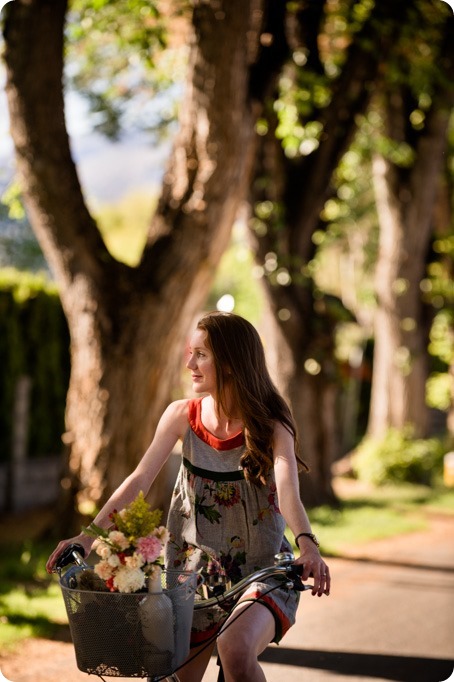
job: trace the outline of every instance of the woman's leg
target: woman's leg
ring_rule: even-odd
[[[204,674],[207,667],[214,647],[214,642],[213,645],[208,647],[202,652],[203,646],[191,648],[188,658],[189,662],[187,663],[179,670],[176,673],[180,682],[201,682]],[[201,652],[194,660],[190,660],[199,652]]]
[[[263,672],[258,662],[257,657],[275,637],[275,622],[272,613],[263,604],[246,602],[240,604],[235,608],[223,627],[217,641],[217,646],[226,682],[267,682]],[[238,619],[234,621],[234,618],[239,615]]]

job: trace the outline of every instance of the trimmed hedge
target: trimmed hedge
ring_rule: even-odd
[[[30,404],[30,415],[27,454],[31,457],[61,453],[63,448],[61,436],[64,431],[64,411],[70,371],[69,348],[69,332],[56,287],[46,276],[20,272],[11,268],[0,269],[0,462],[11,459],[13,427],[14,394],[18,378],[23,375],[29,376],[32,382]]]

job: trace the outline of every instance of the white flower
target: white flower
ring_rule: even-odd
[[[120,566],[121,562],[117,554],[111,554],[106,560],[109,565],[113,568],[116,568]]]
[[[110,541],[122,551],[129,547],[129,542],[125,535],[121,531],[113,530],[108,535]]]
[[[102,560],[94,566],[94,570],[97,575],[102,579],[106,581],[113,576],[114,570],[112,566],[105,560]]]
[[[111,548],[102,540],[97,540],[94,544],[94,548],[97,554],[103,559],[108,559],[108,558],[111,554]]]
[[[151,579],[154,577],[155,573],[157,570],[161,571],[162,569],[163,568],[159,565],[153,564],[147,564],[146,569],[146,576]],[[160,572],[159,574],[159,579],[161,575],[161,573]]]
[[[145,574],[138,568],[133,569],[126,566],[122,566],[115,575],[113,583],[114,585],[120,592],[127,593],[135,592],[145,586]]]
[[[169,533],[168,529],[164,526],[159,526],[161,527],[156,528],[154,532],[154,534],[162,543],[164,545],[168,542],[170,534]]]
[[[126,565],[130,568],[141,568],[145,562],[143,556],[139,553],[135,553],[131,556],[129,556],[125,557],[125,561]]]

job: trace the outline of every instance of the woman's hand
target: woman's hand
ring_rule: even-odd
[[[90,553],[91,547],[94,541],[94,539],[82,533],[81,534],[72,538],[60,541],[56,548],[49,557],[46,564],[46,569],[49,574],[55,571],[55,564],[58,558],[67,547],[72,544],[79,544],[84,548],[86,557]]]
[[[310,538],[302,538],[299,540],[300,552],[300,557],[293,563],[305,566],[301,577],[303,582],[309,579],[309,577],[313,577],[314,583],[312,591],[312,596],[317,594],[320,598],[323,594],[330,595],[331,579],[329,569],[319,552],[317,547]]]
[[[280,423],[276,423],[274,434],[274,469],[280,510],[288,526],[295,534],[300,552],[300,556],[294,563],[304,566],[302,577],[303,581],[313,576],[314,582],[312,594],[320,596],[324,594],[329,595],[331,582],[329,568],[321,557],[317,546],[311,538],[307,536],[312,531],[309,519],[301,501],[298,480],[298,475],[294,445],[294,440],[289,430]]]

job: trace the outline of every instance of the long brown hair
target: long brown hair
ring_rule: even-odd
[[[263,346],[258,333],[251,323],[236,314],[215,311],[207,314],[198,321],[197,328],[207,333],[207,343],[213,353],[216,370],[216,398],[217,402],[226,415],[231,417],[239,415],[243,421],[246,447],[241,462],[247,480],[257,485],[265,484],[268,472],[273,468],[273,438],[275,422],[281,422],[293,436],[295,444],[295,453],[297,449],[297,430],[291,411],[273,383],[267,368]],[[230,414],[232,408],[227,402],[226,386],[236,414]],[[307,465],[297,456],[300,465],[308,471]]]

